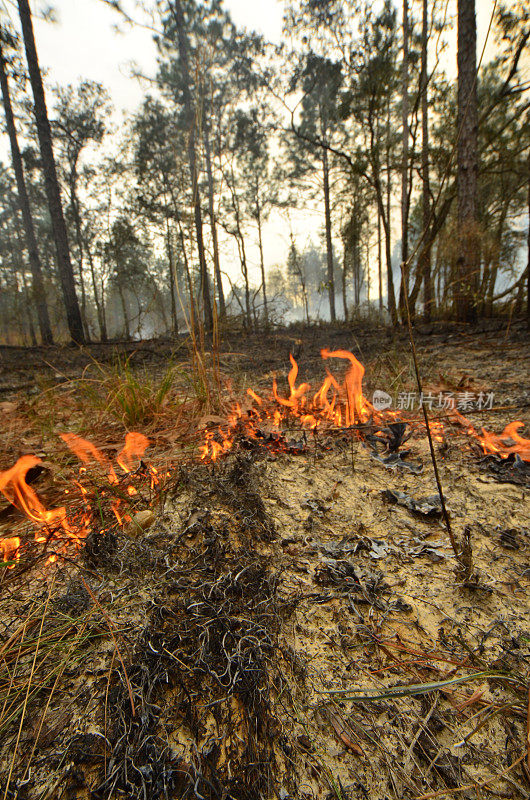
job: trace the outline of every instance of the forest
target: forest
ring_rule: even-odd
[[[528,120],[528,13],[524,3],[496,4],[488,32],[495,54],[487,61],[477,52],[475,15],[462,19],[466,49],[458,52],[459,85],[446,41],[455,22],[447,2],[413,2],[399,10],[393,3],[303,2],[286,4],[282,44],[273,44],[254,32],[236,27],[221,0],[207,3],[154,3],[151,12],[157,54],[156,73],[146,82],[143,103],[117,128],[113,120],[113,99],[104,85],[91,80],[43,88],[36,48],[26,65],[27,33],[6,18],[2,25],[2,92],[8,144],[1,162],[1,340],[8,344],[103,341],[179,334],[198,321],[208,330],[229,320],[248,331],[284,321],[345,321],[362,318],[398,325],[405,323],[407,303],[411,318],[474,321],[500,313],[524,314],[528,292],[529,125]],[[271,225],[281,229],[284,243],[276,264],[267,252]],[[139,24],[127,9],[120,9],[124,26]]]
[[[6,0],[0,6],[0,580],[0,800],[528,800],[530,796],[530,5],[522,0],[69,0]]]

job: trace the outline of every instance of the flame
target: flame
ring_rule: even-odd
[[[290,395],[287,399],[279,397],[277,390],[277,384],[275,379],[273,379],[273,393],[275,398],[278,403],[295,411],[305,398],[304,395],[311,389],[310,384],[306,383],[302,383],[299,387],[296,387],[296,380],[298,373],[298,365],[291,353],[290,355],[291,369],[288,375],[288,382],[290,389]]]
[[[512,454],[517,454],[522,460],[530,462],[530,440],[519,435],[518,430],[524,427],[524,423],[520,421],[514,421],[506,425],[506,426],[501,434],[497,435],[482,428],[480,434],[473,432],[476,437],[482,445],[484,453],[489,454],[496,454],[504,458]]]
[[[346,392],[347,404],[345,409],[347,426],[366,420],[370,417],[372,411],[372,407],[364,397],[362,390],[362,382],[365,370],[363,366],[351,352],[343,350],[331,351],[325,348],[321,350],[321,355],[323,359],[334,358],[340,358],[349,360],[351,365],[345,377],[344,386]]]
[[[133,467],[133,463],[135,459],[141,459],[145,451],[149,445],[149,439],[144,435],[137,432],[129,432],[126,436],[125,445],[116,458],[117,462],[124,472],[128,473],[132,471]]]
[[[349,363],[344,377],[341,381],[328,369],[320,387],[312,394],[310,383],[302,382],[297,385],[299,366],[291,353],[288,377],[289,394],[286,398],[279,394],[276,379],[272,381],[272,393],[268,398],[249,388],[243,409],[237,402],[217,429],[207,428],[198,452],[202,461],[214,463],[233,449],[241,432],[249,439],[260,441],[273,450],[281,450],[283,446],[282,426],[294,418],[302,429],[313,431],[355,426],[373,419],[377,424],[403,418],[400,411],[377,411],[363,395],[364,367],[350,351],[324,349],[320,351],[323,359],[343,359]],[[62,439],[80,460],[79,477],[64,493],[80,501],[84,511],[68,516],[64,506],[48,510],[26,480],[29,470],[42,463],[36,456],[22,456],[11,469],[0,473],[0,492],[37,526],[36,541],[43,543],[55,542],[48,560],[55,561],[62,548],[72,541],[77,545],[87,534],[92,516],[91,502],[94,494],[82,485],[90,465],[99,465],[105,472],[109,487],[99,491],[109,504],[120,525],[132,518],[126,513],[127,497],[134,498],[139,494],[137,483],[142,478],[153,491],[172,475],[166,465],[161,472],[151,465],[141,463],[141,469],[135,469],[150,443],[143,433],[129,431],[115,461],[124,474],[120,479],[110,459],[91,442],[75,434],[63,432]],[[522,421],[510,422],[499,435],[483,429],[479,434],[468,420],[454,408],[451,413],[468,434],[479,441],[485,453],[494,453],[504,458],[516,453],[524,461],[530,461],[530,440],[521,435]],[[0,538],[0,555],[5,563],[17,559],[21,545],[20,537]],[[432,420],[431,429],[434,441],[444,442],[445,433],[441,420]],[[357,426],[355,434],[360,435],[361,429]]]
[[[478,440],[482,447],[483,451],[486,455],[495,454],[502,458],[506,458],[513,454],[519,456],[524,462],[530,462],[530,440],[521,436],[518,432],[519,429],[524,428],[524,423],[519,420],[508,423],[501,434],[495,434],[483,428],[479,434],[470,421],[454,408],[451,413],[455,416],[457,421],[461,426],[466,428],[466,433]]]
[[[260,406],[264,405],[263,404],[263,399],[259,396],[250,388],[247,389],[247,394]]]
[[[47,509],[31,486],[26,482],[26,477],[29,470],[42,463],[38,457],[26,455],[18,459],[14,466],[8,470],[0,473],[0,490],[8,500],[12,504],[25,514],[27,518],[37,525],[35,540],[40,543],[44,543],[53,538],[63,539],[78,544],[87,534],[86,517],[82,517],[77,524],[68,520],[65,506],[52,509]],[[9,560],[10,555],[16,555],[21,542],[18,536],[0,541],[4,561]],[[46,535],[42,532],[47,529]]]
[[[17,552],[21,543],[20,537],[12,537],[8,538],[0,539],[0,551],[3,556],[3,562],[7,562],[17,560]],[[6,568],[11,569],[15,566],[11,564]]]
[[[0,473],[0,490],[10,502],[18,508],[31,520],[42,526],[61,525],[67,530],[65,506],[51,510],[46,509],[31,486],[26,483],[26,476],[29,470],[43,462],[35,456],[26,455],[21,457],[11,469]],[[37,539],[45,542],[46,537]]]
[[[67,445],[77,456],[81,460],[83,464],[90,464],[91,461],[95,461],[102,465],[107,470],[108,474],[109,483],[114,484],[118,484],[118,479],[114,470],[107,459],[93,443],[73,433],[61,433],[61,437]]]

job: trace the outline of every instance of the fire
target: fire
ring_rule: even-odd
[[[39,458],[29,455],[21,456],[11,469],[0,473],[0,490],[11,504],[24,513],[27,518],[37,525],[35,540],[39,543],[46,543],[50,537],[77,544],[86,536],[86,529],[85,520],[80,520],[78,524],[73,524],[68,518],[65,506],[52,509],[46,508],[26,479],[29,470],[42,463]],[[0,546],[5,562],[17,556],[21,541],[19,537],[11,537],[0,541]],[[54,560],[52,555],[49,560]]]
[[[22,511],[31,520],[41,526],[50,526],[59,525],[68,530],[66,519],[66,510],[64,506],[50,511],[46,509],[31,486],[26,481],[26,476],[30,469],[42,463],[40,459],[34,456],[27,455],[21,457],[12,468],[0,474],[0,490],[10,502]],[[47,537],[39,537],[36,541],[45,541]]]
[[[346,409],[346,426],[360,422],[366,421],[373,413],[373,408],[363,396],[362,387],[362,382],[365,370],[363,365],[359,362],[353,354],[348,351],[341,350],[333,351],[322,349],[321,353],[322,359],[335,358],[340,358],[349,360],[351,365],[345,377],[344,386],[347,400]]]
[[[21,542],[20,537],[8,537],[10,538],[0,539],[0,551],[3,556],[3,561],[4,563],[8,562],[12,560],[16,560],[18,550],[20,546]],[[12,568],[12,564],[11,566],[7,568]]]
[[[482,445],[484,453],[489,454],[496,454],[504,458],[512,454],[517,454],[522,460],[530,462],[530,440],[519,435],[518,430],[524,427],[524,423],[520,421],[514,421],[507,425],[501,434],[497,435],[482,428],[480,434],[473,432],[476,437]]]
[[[95,461],[101,465],[107,470],[109,483],[114,484],[118,484],[118,479],[114,470],[107,459],[93,443],[75,434],[69,433],[64,433],[60,436],[67,445],[77,456],[83,464],[88,465],[91,461]]]
[[[295,412],[298,410],[299,406],[304,407],[305,395],[310,390],[310,384],[303,383],[296,387],[296,380],[298,373],[298,365],[291,353],[290,355],[291,369],[288,375],[288,382],[290,389],[290,394],[289,398],[282,398],[278,395],[277,388],[277,384],[275,378],[273,381],[273,394],[277,402]]]
[[[479,434],[470,421],[455,409],[451,412],[459,424],[466,429],[466,433],[478,441],[486,455],[494,454],[502,458],[507,458],[511,455],[516,455],[526,462],[530,462],[530,440],[521,436],[518,432],[519,429],[524,427],[524,423],[518,420],[507,424],[501,434],[495,434],[483,428]]]
[[[320,352],[323,360],[340,359],[349,362],[344,378],[340,381],[328,368],[322,383],[314,393],[307,381],[298,383],[299,367],[294,357],[290,355],[290,368],[287,379],[289,389],[287,397],[280,394],[276,379],[272,380],[272,393],[268,396],[248,388],[245,403],[235,404],[225,423],[215,429],[207,428],[198,453],[202,461],[212,463],[232,450],[242,432],[246,439],[260,440],[272,449],[282,450],[284,440],[281,433],[286,423],[294,419],[301,428],[314,434],[335,428],[348,428],[360,435],[359,423],[386,423],[400,418],[400,412],[387,410],[377,412],[363,394],[364,367],[353,354],[345,350],[330,350],[325,348]],[[122,506],[139,495],[138,482],[144,479],[154,491],[172,472],[165,469],[161,472],[141,460],[150,443],[144,433],[128,432],[124,444],[114,459],[116,465],[91,442],[73,433],[61,433],[62,439],[80,460],[79,477],[64,493],[78,499],[83,510],[69,516],[65,506],[47,508],[27,481],[28,471],[42,463],[35,455],[22,456],[12,468],[0,474],[0,492],[36,526],[35,540],[40,543],[54,543],[48,560],[53,561],[72,542],[77,548],[90,529],[94,491],[86,481],[88,471],[93,464],[104,470],[108,488],[97,490],[99,496],[106,497],[120,526],[130,518]],[[469,421],[454,408],[452,413],[468,434],[480,442],[484,452],[506,458],[513,454],[530,463],[530,440],[518,433],[524,425],[519,421],[509,423],[499,435],[483,429],[478,433]],[[18,559],[21,546],[20,536],[0,539],[0,555],[5,563]],[[434,441],[443,442],[446,435],[442,421],[434,419],[430,426]],[[119,478],[117,468],[124,474]]]
[[[137,432],[129,432],[126,436],[125,445],[116,458],[117,462],[124,472],[128,473],[132,471],[134,460],[140,460],[149,445],[149,439],[144,435]]]

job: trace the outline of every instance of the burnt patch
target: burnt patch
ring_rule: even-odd
[[[97,800],[114,796],[116,792],[153,799],[168,796],[215,798],[230,797],[241,800],[270,795],[277,780],[275,743],[281,727],[273,711],[272,695],[281,687],[282,679],[278,664],[278,636],[285,611],[277,595],[278,575],[270,570],[267,560],[248,545],[250,532],[266,530],[266,511],[243,462],[237,460],[225,474],[214,476],[215,491],[209,490],[210,506],[217,497],[217,508],[191,515],[184,525],[185,535],[171,554],[180,564],[149,603],[148,622],[137,639],[125,671],[114,669],[107,703],[114,721],[108,733],[109,754],[106,773],[102,773],[92,795]],[[239,514],[227,515],[226,507],[239,488]],[[204,469],[191,476],[196,495],[204,484]]]

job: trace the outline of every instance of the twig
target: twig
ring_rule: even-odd
[[[461,555],[456,542],[452,529],[446,506],[433,443],[426,404],[422,403],[421,405],[425,423],[431,458],[444,520],[452,548],[459,563]],[[423,392],[421,379],[420,375],[414,338],[412,328],[409,300],[407,290],[404,294],[407,319],[407,324],[413,360],[415,375],[419,393],[421,398]],[[401,261],[401,269],[403,284],[407,287],[407,266]]]

